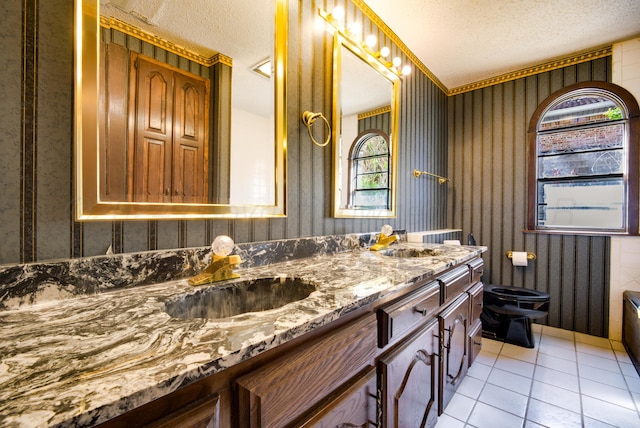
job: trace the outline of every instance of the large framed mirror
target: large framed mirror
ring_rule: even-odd
[[[333,50],[333,217],[396,217],[398,125],[400,78],[366,50],[337,31],[334,33]]]
[[[286,112],[287,0],[253,2],[250,8],[234,0],[196,0],[187,3],[156,0],[138,2],[127,0],[76,0],[75,98],[75,169],[76,217],[79,221],[118,219],[257,218],[286,216]]]

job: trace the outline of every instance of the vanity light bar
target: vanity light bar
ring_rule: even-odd
[[[346,29],[340,22],[344,17],[344,9],[338,5],[330,14],[320,8],[318,11],[319,15],[337,31],[340,35],[348,40],[355,45],[358,46],[399,77],[405,76],[411,73],[411,67],[408,63],[402,66],[402,61],[400,57],[395,57],[391,62],[384,59],[390,55],[390,49],[386,46],[382,47],[379,51],[375,52],[373,49],[377,43],[377,38],[373,35],[367,36],[364,41],[356,41],[355,34],[360,31],[360,25],[357,23],[350,24]]]

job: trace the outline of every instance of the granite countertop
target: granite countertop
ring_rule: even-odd
[[[486,247],[453,246],[399,243],[391,248],[437,248],[442,254],[433,257],[407,258],[391,257],[361,248],[335,254],[321,255],[278,263],[237,269],[242,278],[230,282],[266,277],[296,277],[315,283],[317,289],[308,297],[280,308],[219,319],[174,319],[164,311],[164,305],[178,296],[226,283],[191,287],[185,279],[47,302],[0,312],[2,358],[0,365],[0,427],[88,426],[105,421],[186,385],[227,368],[337,319],[342,315],[472,258],[486,251]]]

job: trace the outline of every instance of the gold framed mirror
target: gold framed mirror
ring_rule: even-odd
[[[204,6],[178,12],[169,9],[173,3],[184,9],[180,2],[156,1],[151,5],[121,0],[75,0],[75,77],[74,154],[75,216],[78,221],[105,220],[285,217],[286,213],[286,159],[287,137],[286,112],[287,0],[274,0],[248,9],[233,0],[201,0]],[[162,27],[162,21],[189,22],[209,19],[212,14],[220,17],[216,25],[206,20],[204,28],[190,28],[185,36],[180,32],[193,24],[173,28]],[[223,48],[188,37],[200,34],[222,42]],[[209,14],[213,7],[226,13]],[[268,59],[272,65],[258,69]],[[163,130],[165,137],[158,137],[156,130]],[[238,88],[252,88],[243,94]],[[263,105],[270,110],[257,112]],[[221,33],[209,35],[215,29]],[[119,48],[124,54],[114,54]],[[111,84],[120,81],[120,87]]]
[[[370,53],[354,42],[343,36],[339,31],[334,31],[333,47],[333,217],[395,217],[396,213],[399,99],[401,82],[399,76],[386,67]]]

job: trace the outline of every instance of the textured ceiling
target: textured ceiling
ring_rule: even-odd
[[[433,74],[449,90],[598,47],[640,36],[640,0],[360,0],[370,7]],[[263,35],[273,34],[272,20],[264,18],[273,15],[273,0],[184,0],[178,1],[156,0],[100,0],[103,11],[206,56],[218,51],[234,58],[234,67],[247,69],[269,55],[271,38]]]
[[[449,89],[458,87],[543,63],[547,61],[616,42],[640,36],[640,0],[393,0],[363,0],[390,28],[437,78]]]

